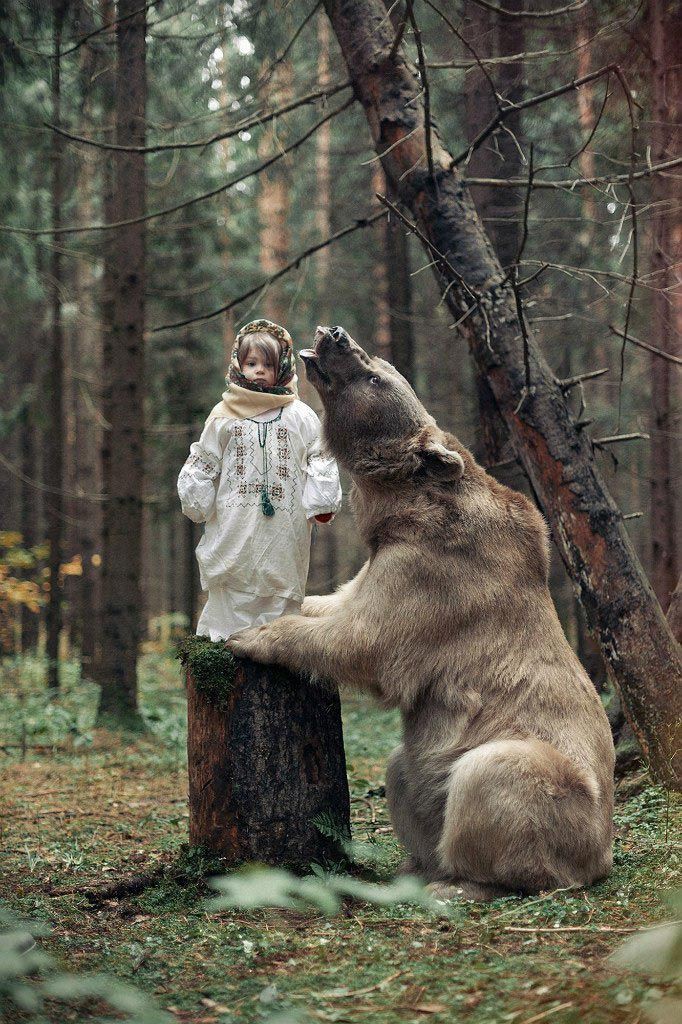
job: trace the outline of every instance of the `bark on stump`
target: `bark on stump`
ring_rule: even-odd
[[[206,848],[232,864],[249,861],[303,868],[316,861],[340,856],[338,844],[321,833],[313,822],[321,814],[330,815],[339,830],[350,836],[350,805],[338,693],[306,682],[277,667],[241,661],[236,670],[233,687],[220,710],[196,687],[191,671],[187,670],[190,843]]]

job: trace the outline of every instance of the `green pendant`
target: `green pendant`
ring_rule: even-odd
[[[261,491],[261,506],[263,514],[267,517],[272,517],[275,513],[275,509],[270,500],[266,487],[264,485]]]

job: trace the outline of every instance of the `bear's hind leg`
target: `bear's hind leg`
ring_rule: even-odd
[[[442,833],[438,847],[441,879],[459,886],[470,883],[500,892],[534,893],[588,884],[608,871],[610,852],[610,831],[605,825],[605,811],[600,805],[597,782],[551,746],[537,739],[493,741],[466,752],[455,764],[451,772]]]

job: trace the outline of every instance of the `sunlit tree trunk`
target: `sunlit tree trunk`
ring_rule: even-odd
[[[100,718],[134,719],[137,711],[137,656],[143,628],[140,577],[144,468],[144,356],[145,224],[139,223],[116,229],[114,245],[115,275],[109,360],[104,369],[105,417],[109,424],[108,495],[104,513],[103,612]],[[140,8],[138,0],[120,0],[117,11],[116,126],[117,143],[128,146],[145,146],[146,71],[145,62],[146,8]],[[116,152],[113,215],[117,221],[144,216],[146,183],[144,155],[127,152]]]
[[[386,243],[387,235],[383,221],[379,221],[374,229],[379,239],[378,252],[372,269],[373,281],[374,328],[373,335],[373,352],[382,358],[392,362],[391,329],[391,313],[389,301],[389,291]],[[377,161],[372,166],[372,193],[386,194],[386,180],[381,164]]]
[[[651,446],[651,505],[652,583],[663,608],[667,607],[679,575],[678,531],[680,527],[679,477],[681,448],[679,440],[682,388],[679,367],[653,355],[651,359],[652,413]],[[658,348],[678,356],[682,355],[682,218],[680,213],[682,197],[682,178],[673,172],[669,175],[656,175],[652,180],[653,217],[652,282],[654,286],[651,343]],[[658,163],[679,154],[682,139],[682,14],[678,5],[667,0],[650,0],[649,11],[652,66],[652,162]]]
[[[259,175],[258,209],[260,226],[260,263],[264,278],[274,274],[287,263],[290,246],[289,224],[290,194],[290,169],[287,158],[283,158],[267,171]],[[282,62],[275,70],[266,92],[270,102],[285,103],[293,96],[293,72],[290,62]],[[261,311],[268,318],[282,325],[286,321],[288,305],[283,285],[280,281],[268,288],[261,299]],[[265,160],[281,143],[282,125],[273,123],[263,130],[258,154]]]
[[[24,409],[20,423],[20,461],[22,476],[21,489],[20,524],[23,548],[29,549],[39,542],[38,517],[40,494],[38,483],[40,476],[38,460],[37,429],[35,421],[34,402],[29,402]],[[21,616],[21,653],[32,651],[37,646],[40,620],[39,614],[22,605]],[[44,341],[43,332],[37,329],[29,340],[29,350],[23,354],[23,373],[25,385],[31,385],[37,378],[37,361],[34,353],[41,348]],[[30,576],[35,578],[36,572],[32,570]]]

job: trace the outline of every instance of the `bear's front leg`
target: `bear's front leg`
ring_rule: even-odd
[[[366,680],[367,666],[375,663],[368,650],[368,635],[355,622],[342,615],[313,618],[300,615],[287,615],[264,626],[250,628],[233,635],[227,642],[227,646],[235,656],[246,658],[265,664],[278,664],[292,672],[334,682],[338,685],[347,684],[375,689],[374,680]]]

